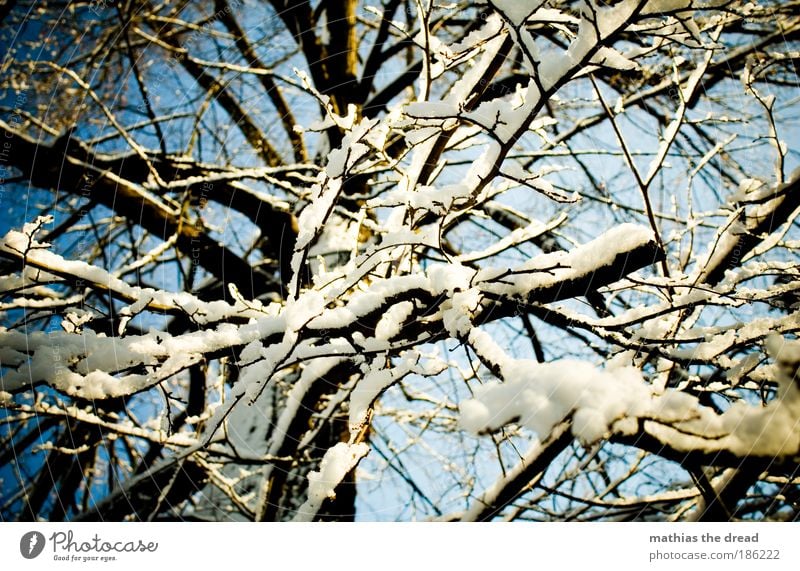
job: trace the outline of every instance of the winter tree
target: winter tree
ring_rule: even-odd
[[[800,357],[798,189],[797,161],[800,4],[797,0],[466,0],[343,0],[89,1],[11,0],[1,3],[3,62],[0,71],[0,292],[0,518],[7,520],[632,520],[800,519]]]

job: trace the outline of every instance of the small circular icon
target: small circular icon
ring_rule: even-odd
[[[43,534],[37,531],[30,531],[23,535],[20,541],[20,552],[25,559],[33,559],[40,555],[45,546],[45,538]]]

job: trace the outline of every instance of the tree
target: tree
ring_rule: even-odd
[[[2,207],[8,215],[0,245],[2,320],[0,359],[2,519],[173,519],[324,520],[328,519],[567,520],[798,519],[800,432],[797,218],[800,202],[794,149],[800,2],[728,0],[491,0],[487,2],[226,0],[158,4],[131,0],[120,2],[5,2],[0,9],[6,53],[2,69]]]

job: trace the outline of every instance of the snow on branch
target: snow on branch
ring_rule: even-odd
[[[233,306],[223,301],[204,302],[188,292],[167,292],[131,285],[101,268],[78,260],[68,260],[50,250],[50,244],[38,242],[35,237],[42,227],[53,222],[53,216],[45,216],[25,225],[22,231],[9,231],[0,241],[0,256],[19,262],[22,266],[39,270],[38,279],[44,282],[56,277],[64,279],[79,288],[88,288],[107,293],[118,299],[132,303],[130,311],[134,314],[146,309],[153,311],[189,314],[198,323],[218,322],[233,317],[245,318],[258,314],[245,305]]]
[[[564,360],[545,363],[505,358],[498,368],[503,382],[495,381],[476,388],[473,398],[460,403],[460,425],[475,433],[492,432],[512,422],[530,429],[541,438],[550,434],[559,423],[569,420],[572,433],[586,447],[601,440],[613,440],[615,436],[634,437],[641,432],[654,436],[662,445],[680,453],[700,449],[707,453],[727,451],[738,457],[797,458],[800,454],[800,384],[795,380],[800,360],[800,341],[785,342],[779,335],[768,338],[768,349],[776,362],[777,396],[765,407],[738,402],[720,414],[699,402],[698,398],[685,392],[669,389],[659,392],[647,382],[638,368],[611,363],[604,368],[598,368],[588,362]]]
[[[314,471],[309,474],[308,498],[298,509],[294,518],[294,522],[312,521],[325,499],[335,498],[335,489],[349,471],[353,469],[357,464],[369,451],[369,446],[363,443],[355,444],[338,443],[326,452],[318,471]]]

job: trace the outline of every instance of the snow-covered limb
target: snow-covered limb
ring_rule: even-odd
[[[358,463],[369,451],[369,446],[363,443],[353,444],[339,443],[326,452],[321,462],[319,471],[314,471],[309,474],[308,499],[299,507],[293,520],[297,522],[312,521],[323,503],[327,499],[335,497],[335,489],[349,471],[353,470]]]
[[[372,333],[373,342],[355,340],[355,346],[371,351],[389,348],[383,329],[389,325],[380,317],[398,300],[425,302],[407,315],[397,323],[409,326],[395,335],[394,345],[423,336],[433,339],[443,330],[453,330],[448,321],[467,314],[459,299],[472,290],[472,310],[481,322],[498,319],[518,310],[519,303],[544,303],[582,293],[588,283],[599,286],[651,263],[655,250],[647,230],[624,226],[570,253],[545,254],[513,269],[488,268],[477,273],[461,266],[436,266],[422,276],[375,281],[351,296],[344,306],[325,311],[326,304],[336,302],[314,292],[305,293],[297,301],[278,309],[276,304],[266,308],[236,307],[219,301],[209,305],[187,294],[134,291],[123,282],[117,283],[103,271],[79,262],[70,262],[47,251],[45,246],[17,233],[10,234],[12,244],[7,248],[27,248],[26,258],[51,259],[77,279],[95,278],[93,283],[112,283],[120,292],[145,296],[131,306],[132,313],[140,311],[155,299],[164,300],[201,320],[218,321],[226,316],[249,317],[251,322],[240,326],[224,323],[213,329],[196,331],[175,337],[165,333],[117,338],[87,333],[37,333],[30,335],[0,331],[6,349],[2,364],[7,370],[2,379],[4,391],[16,392],[42,381],[68,394],[95,399],[130,395],[151,387],[215,353],[261,341],[275,342],[277,334],[286,327],[298,334],[297,340],[285,341],[290,348],[304,341],[317,343],[315,351],[323,356],[326,352],[355,356],[354,345],[318,344],[314,338],[325,337],[335,340],[349,335],[357,325]],[[144,366],[152,369],[148,374],[114,374]],[[440,311],[433,313],[432,301],[444,295],[452,299],[441,303]],[[270,378],[261,376],[258,387]],[[423,321],[418,314],[426,313],[430,316]],[[291,360],[291,351],[280,358]],[[53,346],[60,353],[55,359]],[[277,344],[268,350],[275,352]]]
[[[115,298],[132,303],[130,310],[134,314],[146,309],[151,311],[188,314],[196,321],[203,324],[223,321],[232,318],[244,318],[258,316],[258,312],[245,305],[234,306],[222,301],[204,302],[188,292],[168,292],[131,285],[100,267],[77,260],[69,260],[51,251],[50,244],[38,242],[35,235],[43,226],[53,222],[52,216],[38,218],[35,222],[26,224],[22,231],[10,230],[0,241],[0,256],[19,262],[28,274],[33,270],[39,270],[35,277],[36,281],[47,282],[60,278],[80,289],[87,288],[108,293]]]
[[[165,333],[155,333],[119,338],[102,335],[88,329],[80,333],[59,332],[23,334],[19,332],[0,330],[3,349],[0,358],[4,370],[0,383],[5,391],[18,392],[40,383],[45,383],[67,394],[89,399],[100,399],[131,395],[146,389],[197,363],[211,354],[277,334],[284,327],[281,319],[264,317],[242,327],[224,323],[215,329],[197,331],[175,337]],[[147,373],[125,374],[125,370],[150,369]]]
[[[670,388],[656,393],[637,368],[613,366],[601,370],[586,362],[564,360],[541,364],[531,361],[503,358],[499,363],[499,372],[504,381],[486,384],[476,389],[473,398],[462,403],[460,422],[465,429],[478,433],[494,431],[511,422],[527,427],[541,438],[552,433],[557,425],[568,420],[573,435],[584,445],[611,439],[616,435],[633,438],[643,432],[651,435],[667,448],[678,453],[699,450],[707,454],[725,451],[735,457],[768,458],[780,460],[800,458],[800,384],[796,380],[800,357],[798,341],[785,342],[781,336],[769,337],[768,347],[777,364],[778,391],[775,399],[765,406],[753,406],[739,401],[720,414],[701,404],[697,397]]]

